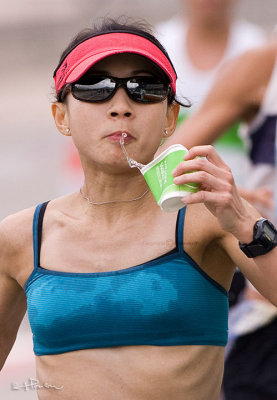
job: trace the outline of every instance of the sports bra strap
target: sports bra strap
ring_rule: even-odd
[[[40,267],[40,254],[42,234],[42,227],[44,215],[47,206],[50,201],[39,204],[37,207],[34,214],[33,225],[33,240],[34,262],[34,268]],[[176,230],[176,244],[179,252],[184,253],[183,247],[184,237],[183,233],[184,229],[184,222],[186,210],[186,206],[179,210],[177,219]]]
[[[42,233],[42,226],[45,210],[49,202],[49,201],[38,205],[36,208],[34,215],[33,222],[33,240],[34,262],[34,266],[35,270],[39,265],[40,267],[40,252]]]
[[[177,238],[176,239],[177,249],[178,247],[179,252],[184,253],[183,245],[184,241],[184,233],[183,235],[184,229],[184,222],[186,210],[186,206],[179,210],[178,215],[176,227]]]

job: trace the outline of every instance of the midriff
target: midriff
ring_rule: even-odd
[[[56,387],[41,388],[37,389],[39,400],[170,400],[218,400],[222,379],[224,360],[224,346],[146,346],[142,345],[82,350],[55,355],[36,356],[37,372],[37,379],[42,387],[45,383]]]

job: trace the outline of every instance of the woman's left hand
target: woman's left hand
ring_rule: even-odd
[[[192,182],[197,183],[199,188],[198,192],[190,194],[181,200],[186,204],[204,203],[208,210],[217,218],[222,229],[231,233],[238,237],[243,226],[248,225],[251,220],[255,221],[256,216],[249,214],[249,209],[245,207],[244,203],[238,193],[231,170],[223,161],[215,150],[213,146],[209,145],[203,146],[196,146],[190,149],[184,158],[185,161],[180,163],[173,172],[174,179],[174,183],[178,185]],[[198,156],[206,158],[194,158]]]

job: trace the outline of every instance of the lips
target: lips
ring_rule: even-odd
[[[133,137],[129,132],[125,131],[116,131],[107,136],[107,137],[109,140],[119,142],[122,136],[122,133],[128,134],[127,135],[124,139],[125,144],[133,139]]]

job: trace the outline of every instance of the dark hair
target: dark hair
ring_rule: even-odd
[[[100,20],[98,24],[96,23],[90,28],[86,28],[80,31],[71,41],[62,53],[58,65],[54,71],[54,75],[64,60],[71,51],[81,43],[94,36],[116,31],[119,32],[125,32],[132,33],[143,36],[155,44],[166,56],[174,69],[174,67],[166,50],[156,37],[152,33],[153,29],[151,25],[144,20],[135,21],[126,16],[122,16],[116,19],[110,18],[104,18]],[[174,101],[180,105],[186,107],[190,107],[191,103],[186,99],[186,105],[176,97],[171,89],[168,96],[168,103],[170,104]],[[56,97],[56,101],[60,101],[63,102],[69,89],[70,85],[67,84]],[[162,71],[163,76],[167,79],[166,74]]]

